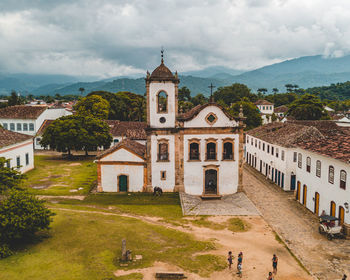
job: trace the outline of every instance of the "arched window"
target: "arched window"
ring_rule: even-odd
[[[342,170],[340,172],[340,188],[345,189],[346,189],[346,171]]]
[[[316,162],[316,175],[317,177],[321,177],[321,162],[322,161],[318,160]]]
[[[206,155],[206,160],[216,160],[216,142],[214,141],[209,141],[211,142],[207,142],[206,147],[207,148]]]
[[[163,91],[160,91],[157,95],[157,107],[158,113],[167,113],[168,102],[168,98],[167,94]]]
[[[158,143],[158,160],[161,161],[167,161],[169,160],[168,145],[167,141],[165,140],[160,140]]]
[[[233,160],[233,144],[232,140],[226,140],[225,142],[224,140],[223,147],[223,160]]]
[[[307,157],[306,162],[306,171],[310,173],[311,171],[311,158],[309,157]]]
[[[298,155],[298,167],[301,168],[302,168],[302,155],[300,152]]]
[[[333,166],[329,166],[329,174],[328,179],[329,183],[334,184],[334,168]]]
[[[190,147],[189,155],[189,159],[192,160],[199,160],[200,156],[199,151],[199,146],[200,146],[198,142],[190,142],[189,149]]]

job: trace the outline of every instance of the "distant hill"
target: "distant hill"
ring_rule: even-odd
[[[236,82],[245,84],[254,91],[262,87],[267,88],[269,93],[276,87],[282,92],[286,91],[284,85],[289,83],[298,85],[299,87],[306,88],[326,86],[333,84],[345,82],[350,80],[350,55],[338,58],[325,58],[318,55],[316,56],[309,56],[288,60],[270,65],[254,70],[242,73],[238,70],[220,66],[209,67],[202,70],[180,73],[180,87],[187,86],[191,91],[192,95],[202,93],[208,96],[210,92],[208,86],[211,82],[217,87],[226,86]],[[13,89],[26,94],[42,95],[67,94],[80,94],[79,89],[82,86],[85,90],[85,94],[97,90],[102,90],[114,92],[123,91],[129,91],[144,95],[145,89],[144,77],[140,78],[138,74],[130,77],[120,77],[98,80],[93,77],[77,77],[61,75],[0,74],[0,94],[7,94]]]

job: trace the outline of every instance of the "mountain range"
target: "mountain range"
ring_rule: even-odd
[[[350,55],[337,58],[326,58],[320,55],[315,56],[307,56],[289,60],[262,67],[254,70],[245,72],[231,68],[220,66],[215,66],[196,71],[191,71],[180,73],[180,87],[185,86],[191,90],[192,95],[202,93],[207,96],[211,93],[208,87],[212,82],[216,88],[229,85],[236,82],[245,84],[254,91],[260,88],[267,88],[270,93],[273,88],[277,88],[283,93],[285,89],[284,84],[297,84],[300,88],[305,88],[328,85],[333,83],[344,82],[350,80]],[[62,75],[9,74],[0,74],[0,94],[9,94],[10,90],[15,90],[25,94],[41,95],[68,94],[80,94],[79,88],[84,88],[86,94],[92,91],[101,90],[113,92],[124,91],[129,91],[140,94],[145,94],[145,85],[144,78],[122,77],[111,78],[103,80],[99,80],[95,77],[78,77]]]

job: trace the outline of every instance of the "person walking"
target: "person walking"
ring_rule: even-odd
[[[273,268],[273,272],[276,276],[277,273],[277,270],[278,258],[275,253],[274,255],[273,253],[272,264]]]
[[[267,280],[274,280],[272,272],[269,272],[269,274]]]
[[[237,264],[237,273],[239,277],[242,277],[242,266],[243,258],[243,254],[241,251],[238,255]]]
[[[230,270],[232,265],[233,259],[232,253],[230,250],[228,253],[228,257],[227,261],[228,259],[229,268]]]
[[[342,280],[346,280],[347,279],[347,275],[345,274],[344,273]]]

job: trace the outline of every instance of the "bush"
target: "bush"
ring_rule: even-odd
[[[13,252],[12,252],[7,244],[1,244],[0,247],[0,259],[3,258],[5,258],[13,254]]]
[[[0,202],[0,244],[10,244],[17,240],[31,237],[40,230],[48,229],[49,225],[52,220],[51,218],[54,214],[44,206],[44,202],[29,194],[25,191],[15,190],[11,190],[4,194],[3,198]],[[1,251],[7,252],[6,245],[2,247]]]

